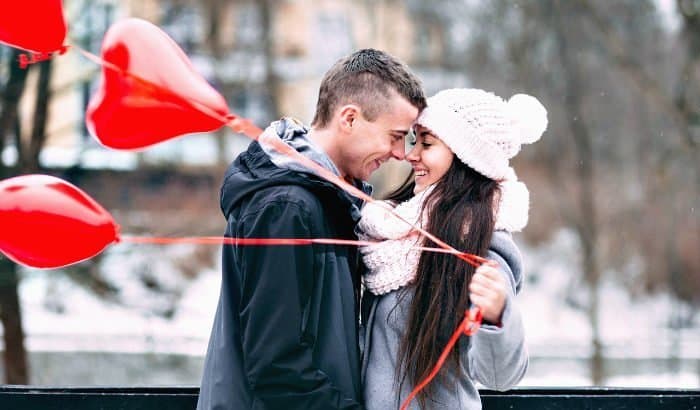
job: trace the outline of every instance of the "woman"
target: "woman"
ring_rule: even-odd
[[[526,186],[518,180],[508,162],[520,149],[521,144],[537,141],[547,126],[546,109],[534,98],[520,93],[507,102],[495,95],[478,89],[448,89],[428,99],[428,105],[416,121],[414,147],[406,157],[414,169],[410,180],[386,201],[365,206],[359,226],[363,238],[383,241],[361,249],[368,271],[363,280],[366,289],[364,305],[370,308],[364,319],[367,327],[364,343],[363,376],[365,402],[368,409],[396,409],[431,371],[452,334],[472,304],[479,307],[483,314],[483,326],[474,336],[461,338],[435,380],[418,395],[410,409],[482,409],[476,382],[493,389],[505,390],[520,382],[527,368],[528,360],[520,314],[513,300],[521,285],[521,256],[509,233],[522,229],[527,223],[529,200]],[[387,205],[393,207],[396,214],[432,233],[457,249],[485,257],[497,263],[483,265],[477,269],[452,255],[417,251],[416,246],[436,246],[413,228],[384,210]]]

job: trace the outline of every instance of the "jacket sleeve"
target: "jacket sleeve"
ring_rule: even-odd
[[[520,312],[515,303],[516,288],[519,288],[520,272],[513,272],[512,261],[510,265],[505,258],[493,251],[489,255],[489,259],[497,260],[501,273],[505,275],[508,283],[506,301],[500,327],[484,324],[476,334],[472,337],[466,350],[468,358],[468,372],[470,377],[488,388],[499,390],[507,390],[516,385],[524,376],[528,367],[529,357],[525,341],[523,324]],[[518,258],[515,269],[520,270],[520,262]]]
[[[314,334],[307,334],[305,321],[315,276],[313,246],[242,246],[237,249],[242,278],[241,300],[239,307],[245,370],[255,396],[253,409],[360,409],[360,404],[340,391],[323,371],[315,366],[313,358]],[[243,217],[238,225],[237,236],[260,238],[297,238],[312,237],[313,231],[312,220],[304,209],[294,202],[280,201],[265,205],[254,213]]]

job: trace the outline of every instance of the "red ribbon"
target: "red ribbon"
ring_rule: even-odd
[[[285,143],[276,135],[266,134],[249,120],[230,113],[225,117],[206,106],[188,101],[183,102],[227,126],[235,132],[243,134],[254,140],[270,145],[280,152],[294,159],[349,193],[369,203],[376,202],[371,197],[323,167],[302,155]],[[361,246],[374,244],[374,242],[321,238],[311,239],[289,238],[234,238],[212,237],[190,238],[157,238],[122,236],[121,240],[134,243],[156,243],[161,244],[182,243],[221,244],[262,246],[269,245],[293,245],[328,244]],[[465,318],[452,336],[436,365],[428,377],[417,386],[402,405],[401,410],[405,409],[416,395],[435,377],[457,341],[462,334],[469,336],[477,332],[481,324],[482,312],[477,306],[465,312]],[[421,250],[451,254],[476,267],[488,261],[484,257],[460,252],[424,229],[409,222],[391,210],[387,209],[389,213],[411,226],[441,248],[416,247]],[[116,66],[78,47],[74,47],[91,60],[102,66],[133,78],[162,92],[175,95],[173,91],[165,89]]]
[[[25,69],[30,65],[33,64],[48,60],[49,59],[56,55],[62,55],[66,53],[71,46],[65,45],[55,52],[32,52],[24,53],[19,55],[19,64],[20,68]]]
[[[477,307],[473,307],[465,312],[465,317],[453,334],[443,351],[438,361],[428,376],[417,385],[401,406],[401,410],[405,410],[418,393],[428,385],[437,374],[442,367],[457,341],[461,335],[471,336],[477,332],[481,325],[482,317],[482,311]]]
[[[176,238],[162,237],[144,237],[140,236],[120,235],[119,241],[141,244],[222,244],[244,246],[261,246],[282,245],[297,246],[317,244],[357,246],[369,246],[378,244],[380,242],[372,241],[349,240],[332,238],[247,238],[225,237],[180,237]],[[423,251],[441,253],[452,254],[472,264],[478,266],[487,260],[476,255],[463,252],[448,250],[440,248],[417,246],[413,248]]]

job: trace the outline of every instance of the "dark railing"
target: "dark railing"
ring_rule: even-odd
[[[507,392],[481,391],[484,410],[635,410],[700,410],[700,390],[692,389],[630,389],[608,388],[517,388]],[[1,386],[0,391],[0,410],[152,410],[157,409],[180,410],[195,410],[198,391],[197,387],[115,387],[63,388],[20,386]]]

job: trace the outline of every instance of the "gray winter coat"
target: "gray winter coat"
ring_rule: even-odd
[[[463,336],[460,341],[463,354],[461,363],[463,378],[455,374],[448,374],[452,387],[439,385],[431,402],[427,405],[429,409],[458,409],[477,410],[482,408],[476,381],[488,388],[507,391],[522,379],[528,367],[528,355],[525,343],[523,326],[519,310],[514,304],[514,297],[520,288],[522,277],[522,265],[521,256],[510,234],[498,230],[493,236],[488,258],[497,261],[510,285],[502,318],[502,327],[485,325],[470,339]],[[400,290],[374,298],[367,319],[362,370],[364,397],[367,409],[398,409],[414,387],[406,382],[399,393],[396,381],[397,360],[399,344],[405,328],[412,294],[407,295],[399,302]],[[419,409],[418,401],[414,400],[409,409]]]

